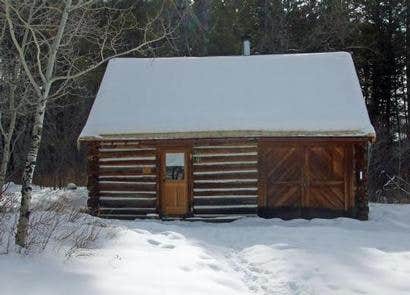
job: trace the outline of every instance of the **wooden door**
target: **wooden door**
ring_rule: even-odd
[[[350,206],[352,194],[352,187],[351,178],[353,172],[351,164],[352,162],[352,150],[351,146],[335,145],[325,145],[321,146],[311,146],[306,149],[307,166],[306,181],[307,185],[306,200],[308,207],[313,208],[319,208],[337,210],[347,210]]]
[[[189,159],[187,150],[167,150],[162,152],[161,157],[162,180],[161,183],[161,210],[163,215],[168,216],[183,216],[187,214],[189,210],[188,176],[189,175],[188,171],[189,165],[186,165]]]
[[[277,144],[279,145],[267,145],[262,147],[260,151],[260,160],[262,172],[262,181],[264,188],[262,189],[264,192],[265,206],[269,208],[300,208],[303,191],[303,149],[297,146],[283,145]]]
[[[325,143],[279,143],[272,142],[261,144],[259,149],[260,177],[260,199],[259,206],[264,209],[275,214],[292,217],[298,214],[313,217],[321,210],[346,211],[354,206],[352,176],[353,172],[352,165],[352,147],[349,145]]]

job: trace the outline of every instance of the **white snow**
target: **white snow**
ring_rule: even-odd
[[[56,201],[62,198],[67,198],[72,206],[79,208],[85,208],[87,203],[88,193],[87,189],[84,187],[79,187],[75,190],[67,189],[55,189],[47,187],[42,187],[34,186],[34,192],[32,196],[31,204],[35,207],[40,207],[45,208],[51,203]],[[21,186],[16,184],[12,182],[8,182],[4,187],[5,192],[9,194],[13,194],[16,200],[16,204],[19,203],[20,197]],[[2,205],[1,198],[0,200],[0,206]]]
[[[244,135],[268,135],[272,132],[283,132],[286,136],[290,131],[305,136],[307,131],[320,135],[332,135],[373,136],[374,130],[370,122],[353,62],[350,54],[343,52],[328,53],[273,55],[209,57],[147,58],[117,58],[110,61],[94,104],[80,138],[95,137],[110,134],[135,134],[174,133],[174,137],[184,136],[180,132],[212,132],[235,131],[237,136]]]
[[[44,253],[26,256],[15,254],[0,255],[0,278],[1,294],[8,295],[44,295],[67,294],[86,295],[93,294],[108,295],[143,294],[147,295],[200,294],[270,294],[410,294],[410,205],[393,205],[371,204],[369,221],[364,222],[345,218],[282,221],[278,219],[245,218],[231,223],[214,223],[146,220],[122,221],[93,219],[105,224],[99,237],[88,249],[79,249],[68,259],[63,252],[47,249]],[[36,188],[33,200],[53,198],[63,192]],[[78,193],[77,199],[83,199],[80,189],[73,193]]]

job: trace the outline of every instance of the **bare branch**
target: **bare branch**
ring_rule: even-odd
[[[15,35],[15,31],[13,22],[11,18],[10,11],[10,4],[8,0],[2,0],[5,5],[6,19],[9,28],[9,32],[13,42],[19,54],[20,61],[30,82],[35,90],[38,96],[42,95],[41,89],[40,87],[35,80],[28,66],[25,55],[23,49],[20,45]]]

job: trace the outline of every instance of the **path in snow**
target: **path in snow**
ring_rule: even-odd
[[[170,232],[179,236],[187,243],[202,250],[202,254],[196,253],[195,257],[209,257],[207,262],[201,261],[196,265],[190,265],[189,269],[195,271],[198,265],[206,266],[221,275],[228,274],[237,280],[238,276],[250,293],[263,294],[408,294],[410,287],[410,205],[372,205],[371,221],[365,222],[343,218],[331,220],[297,220],[287,221],[250,218],[226,224],[213,224],[178,222],[158,222],[154,221],[120,222],[130,230],[145,230],[157,237]],[[172,241],[162,239],[163,245],[172,245],[178,248]]]
[[[372,204],[370,220],[366,222],[343,218],[328,220],[321,219],[284,221],[277,219],[267,220],[256,218],[247,218],[230,223],[210,223],[196,222],[126,221],[104,220],[108,226],[103,231],[113,231],[115,235],[103,234],[95,243],[92,249],[80,249],[69,259],[52,251],[48,251],[41,255],[21,257],[14,254],[0,255],[0,278],[1,294],[60,295],[70,294],[83,295],[117,295],[140,294],[149,295],[256,294],[260,295],[337,294],[409,294],[410,286],[410,205],[380,205]]]

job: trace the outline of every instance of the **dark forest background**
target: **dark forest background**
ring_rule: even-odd
[[[219,0],[169,1],[122,1],[123,7],[132,7],[135,15],[141,15],[140,21],[147,12],[153,13],[160,12],[162,18],[174,28],[171,36],[154,47],[144,56],[184,56],[239,55],[242,51],[241,37],[250,36],[252,43],[251,54],[267,54],[342,51],[349,51],[354,59],[371,119],[377,133],[377,141],[372,145],[370,159],[369,191],[372,201],[410,201],[410,147],[409,100],[407,85],[409,74],[409,39],[407,33],[409,26],[407,0],[380,1],[370,0],[257,0],[239,1]],[[35,184],[59,187],[71,182],[84,186],[86,180],[86,164],[84,150],[78,149],[77,140],[97,92],[105,68],[102,67],[76,82],[80,86],[69,94],[51,103],[47,110],[43,141],[35,177]],[[24,163],[32,117],[28,115],[18,122],[23,133],[19,133],[9,167],[8,178],[18,183]],[[130,46],[139,43],[142,37],[139,31],[131,31],[123,41]]]

